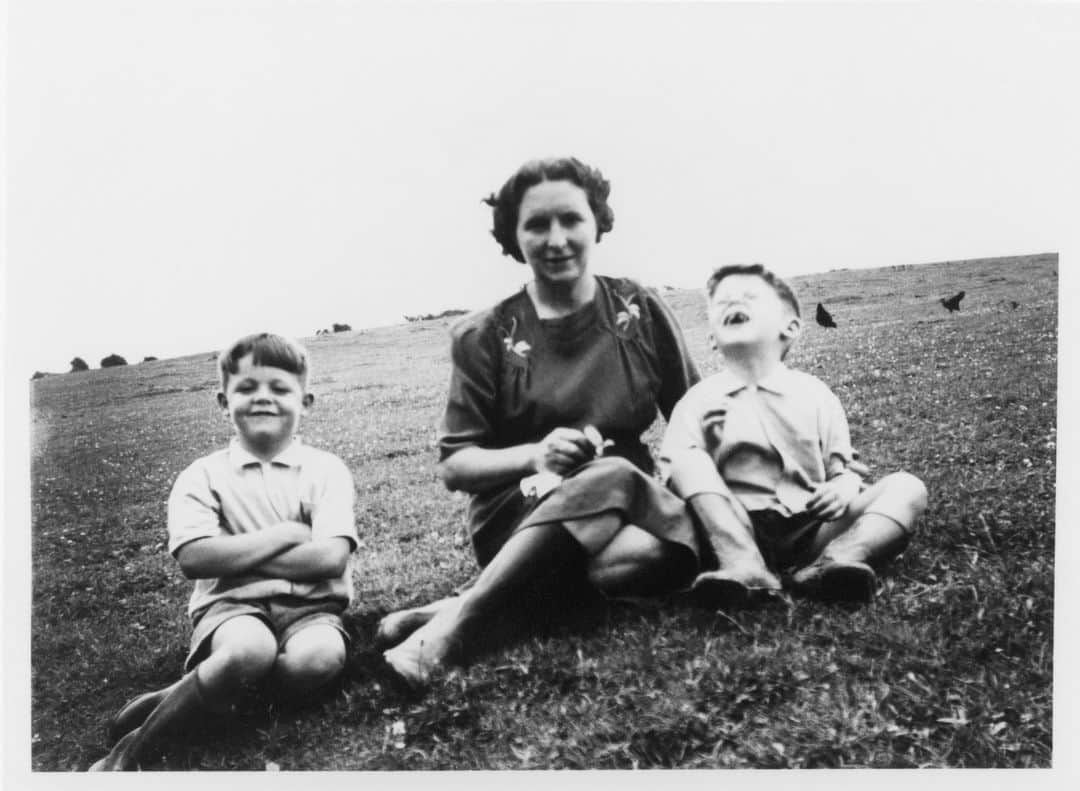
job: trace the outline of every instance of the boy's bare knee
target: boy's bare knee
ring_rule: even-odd
[[[278,651],[277,640],[267,626],[255,618],[237,618],[222,624],[214,635],[210,657],[205,660],[203,674],[213,676],[204,679],[212,684],[216,681],[234,685],[252,683],[264,678],[273,667]]]
[[[928,492],[924,483],[917,477],[904,471],[900,471],[887,476],[891,486],[895,486],[902,493],[914,511],[919,514],[926,510],[928,499]]]
[[[340,675],[344,668],[346,653],[344,640],[339,632],[331,626],[314,626],[297,633],[286,644],[285,649],[278,657],[275,674],[281,684],[290,690],[299,691],[313,689],[330,682]]]
[[[277,654],[277,646],[271,637],[270,641],[255,643],[231,645],[224,649],[222,657],[227,675],[239,682],[253,682],[265,677],[270,671],[274,664]]]

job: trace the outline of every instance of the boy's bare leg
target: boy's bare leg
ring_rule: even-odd
[[[277,655],[277,641],[268,627],[260,620],[251,616],[239,616],[225,622],[214,632],[209,656],[180,680],[158,704],[141,725],[128,733],[115,744],[109,754],[90,767],[90,771],[120,771],[137,769],[146,752],[172,735],[199,714],[209,712],[224,713],[244,689],[256,683],[270,672]]]
[[[814,544],[818,554],[813,563],[795,573],[792,579],[794,587],[804,593],[833,600],[870,601],[876,591],[877,579],[874,568],[898,555],[908,544],[915,524],[926,508],[927,494],[925,487],[919,479],[907,473],[890,474],[867,489],[853,500],[844,518],[825,527]]]
[[[273,677],[280,689],[290,695],[297,695],[316,690],[335,680],[343,672],[346,656],[345,640],[339,630],[327,623],[316,623],[295,633],[286,642],[274,665]]]
[[[768,568],[754,538],[751,528],[735,509],[727,497],[712,493],[701,493],[690,498],[688,506],[704,531],[718,559],[718,570],[701,572],[694,581],[691,590],[708,604],[743,603],[756,592],[781,590],[781,582]]]
[[[694,581],[691,590],[702,602],[711,606],[747,602],[756,592],[781,590],[781,582],[768,568],[755,540],[749,516],[739,501],[731,494],[709,455],[700,449],[688,449],[675,455],[670,462],[670,484],[675,493],[683,497],[699,528],[699,537],[707,541],[718,561],[718,569],[701,573]]]
[[[401,610],[390,613],[383,617],[380,621],[373,641],[377,647],[391,647],[398,644],[419,628],[424,625],[439,612],[449,606],[456,606],[459,596],[453,596],[434,601],[420,607]]]
[[[384,653],[384,657],[395,672],[413,686],[422,687],[440,667],[452,661],[460,661],[469,638],[512,603],[527,584],[557,567],[566,559],[582,553],[581,545],[559,524],[541,524],[514,533],[479,576],[474,586],[442,609],[398,646]]]

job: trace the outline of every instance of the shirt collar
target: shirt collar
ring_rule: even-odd
[[[253,465],[263,464],[259,458],[242,447],[238,439],[233,436],[228,449],[229,459],[231,464],[238,469]],[[294,467],[301,465],[302,443],[299,437],[294,437],[289,446],[270,461],[271,465]]]
[[[791,393],[793,382],[792,370],[781,362],[772,372],[757,383],[757,388],[781,395]],[[732,395],[747,387],[746,383],[727,369],[723,369],[716,374],[720,390],[726,395]]]
[[[770,374],[758,382],[758,388],[782,395],[791,393],[793,388],[793,380],[792,371],[785,365],[781,362]]]

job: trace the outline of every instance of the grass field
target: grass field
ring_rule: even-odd
[[[1057,255],[823,273],[794,280],[808,315],[819,300],[832,310],[840,329],[826,331],[811,322],[788,362],[828,381],[847,407],[855,445],[876,474],[904,468],[925,480],[932,500],[918,539],[883,577],[883,589],[874,605],[853,609],[804,601],[748,612],[710,613],[673,598],[644,605],[585,603],[558,623],[439,682],[424,698],[409,697],[381,682],[369,644],[376,620],[386,611],[447,594],[475,571],[464,527],[465,498],[446,492],[435,476],[435,432],[449,375],[447,321],[433,321],[310,339],[317,403],[303,431],[306,439],[343,457],[355,476],[358,498],[357,600],[346,617],[355,645],[344,683],[304,708],[260,702],[228,726],[208,721],[201,734],[146,767],[169,769],[415,769],[829,767],[1049,767],[1051,760],[1057,330]],[[215,367],[210,350],[195,356],[44,378],[32,386],[32,767],[40,771],[82,770],[105,752],[101,724],[129,696],[176,680],[190,634],[184,612],[191,585],[165,550],[165,501],[175,475],[195,458],[226,443],[231,430],[214,405]],[[709,373],[717,366],[706,351],[703,303],[697,292],[669,291],[665,295],[679,316],[695,357]],[[948,314],[937,298],[966,289],[960,312]]]

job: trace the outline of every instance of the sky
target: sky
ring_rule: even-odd
[[[699,286],[713,266],[760,260],[784,274],[1059,251],[1080,197],[1080,107],[1073,94],[1080,67],[1080,5],[985,6],[611,3],[469,4],[148,0],[16,0],[9,4],[6,121],[8,365],[18,377],[36,370],[64,372],[77,354],[92,365],[111,352],[133,361],[216,350],[241,334],[266,329],[302,337],[337,322],[357,328],[400,323],[402,315],[487,306],[521,286],[529,270],[503,255],[490,236],[490,211],[480,202],[528,158],[571,153],[600,168],[611,181],[615,228],[596,249],[594,271],[635,277],[651,285]]]

